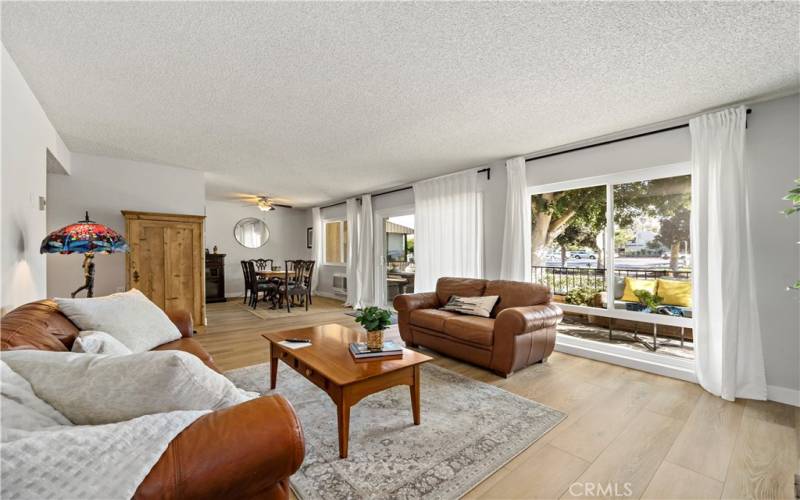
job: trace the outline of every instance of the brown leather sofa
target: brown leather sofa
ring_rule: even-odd
[[[561,320],[563,313],[559,307],[551,303],[551,293],[547,287],[531,283],[509,281],[456,278],[439,278],[435,292],[398,295],[392,303],[398,312],[398,320],[401,337],[410,347],[423,346],[461,360],[487,368],[504,377],[531,364],[546,360],[554,349],[557,323]],[[461,314],[439,309],[454,295],[464,297],[488,296],[497,295],[499,298],[489,318]]]
[[[304,440],[301,427],[293,408],[283,397],[275,395],[262,397],[228,408],[204,415],[185,429],[173,440],[137,490],[135,499],[188,499],[249,498],[284,499],[289,497],[288,477],[299,468],[304,458]],[[22,305],[0,319],[0,350],[33,349],[56,351],[69,351],[79,330],[58,308],[54,301],[44,300]],[[155,350],[182,350],[196,355],[208,366],[219,371],[207,351],[193,338],[193,326],[191,314],[181,312],[170,316],[182,334],[181,339],[158,346]]]

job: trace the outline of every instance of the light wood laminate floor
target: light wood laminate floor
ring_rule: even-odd
[[[778,403],[743,400],[731,403],[712,396],[694,384],[556,352],[547,363],[534,365],[504,380],[488,371],[424,350],[435,357],[435,364],[569,413],[566,420],[470,492],[468,498],[502,499],[523,498],[619,497],[663,499],[672,498],[794,498],[794,476],[800,466],[800,409]],[[265,332],[329,323],[358,327],[339,302],[316,296],[310,314],[299,314],[265,320],[242,308],[241,299],[208,305],[208,326],[198,328],[197,339],[205,346],[221,369],[227,370],[268,361],[267,343],[260,335]]]

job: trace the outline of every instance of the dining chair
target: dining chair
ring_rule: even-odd
[[[274,259],[268,259],[261,258],[257,259],[254,259],[255,266],[257,271],[271,271],[274,263]]]
[[[250,277],[250,305],[254,310],[257,306],[259,298],[259,292],[262,292],[265,299],[269,297],[278,291],[278,288],[276,284],[269,281],[257,279],[256,268],[254,260],[246,261],[247,273]]]
[[[284,280],[278,289],[279,297],[279,307],[282,306],[282,301],[286,299],[287,312],[291,313],[291,306],[296,297],[302,297],[305,309],[308,310],[311,292],[310,283],[310,277],[314,267],[314,261],[298,260],[285,260]]]
[[[248,265],[246,260],[241,260],[241,265],[243,274],[244,282],[244,298],[243,303],[247,303],[249,293],[252,287],[251,280],[249,273]]]

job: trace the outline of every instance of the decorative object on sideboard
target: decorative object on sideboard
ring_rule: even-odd
[[[217,245],[214,245],[213,250],[213,254],[217,254],[218,253],[218,249]]]
[[[108,253],[129,252],[128,242],[119,233],[108,227],[90,220],[88,210],[85,214],[85,219],[69,225],[52,232],[43,239],[40,248],[40,253],[57,253],[64,254],[79,253],[84,254],[84,260],[82,265],[84,273],[84,284],[70,294],[73,298],[81,291],[86,290],[88,297],[93,297],[93,289],[95,273],[95,266],[93,259],[95,253]]]
[[[307,230],[307,249],[311,249],[312,248],[313,236],[313,227],[308,227]]]
[[[247,248],[259,248],[265,245],[268,241],[270,237],[270,233],[269,229],[264,221],[253,217],[249,217],[239,220],[234,227],[234,237],[239,244]]]
[[[224,264],[225,254],[220,254],[216,253],[210,254],[206,254],[205,259],[205,295],[207,303],[226,302],[225,293],[225,273]]]
[[[382,350],[384,342],[384,330],[390,326],[392,315],[389,310],[371,306],[359,310],[355,319],[367,332],[367,347],[371,350]]]

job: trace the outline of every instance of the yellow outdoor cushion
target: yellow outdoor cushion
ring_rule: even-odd
[[[664,305],[670,305],[682,307],[692,307],[692,285],[690,281],[683,281],[664,279],[659,278],[657,281],[657,294],[662,297]]]
[[[638,290],[646,290],[652,294],[656,294],[657,280],[653,279],[638,279],[627,277],[625,279],[625,286],[623,295],[621,299],[622,301],[635,302],[639,301],[634,292]]]

